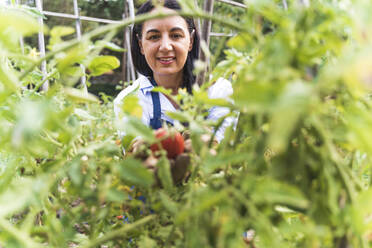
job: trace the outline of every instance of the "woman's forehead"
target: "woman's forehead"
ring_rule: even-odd
[[[143,25],[142,30],[143,33],[147,31],[152,29],[156,29],[160,30],[161,29],[165,29],[169,30],[175,28],[175,27],[183,29],[186,31],[188,28],[187,24],[184,18],[180,17],[182,16],[174,15],[176,16],[169,16],[164,18],[158,19],[154,19],[146,21]],[[172,14],[176,13],[176,11],[168,8],[160,7],[162,8],[157,8],[151,11],[150,13],[159,13]]]

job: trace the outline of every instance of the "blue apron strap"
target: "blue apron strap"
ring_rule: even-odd
[[[151,94],[153,105],[153,117],[154,118],[150,119],[150,125],[154,130],[158,129],[162,127],[161,112],[161,108],[159,92],[151,92]],[[151,78],[150,80],[152,85],[155,87],[157,86],[157,85],[154,79]],[[174,125],[173,124],[167,121],[166,123],[170,125]]]
[[[158,92],[151,92],[152,101],[153,105],[153,117],[154,118],[150,119],[150,125],[154,130],[158,129],[162,127],[161,116],[161,110],[160,97]],[[157,85],[157,84],[153,78],[150,78],[151,85],[152,84],[155,88]]]
[[[162,127],[161,116],[161,108],[159,94],[158,92],[151,92],[151,94],[153,105],[153,117],[154,118],[150,119],[150,125],[154,130],[158,129]]]

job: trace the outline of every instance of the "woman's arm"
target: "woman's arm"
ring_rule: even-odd
[[[232,101],[230,97],[233,93],[233,89],[231,83],[227,79],[219,78],[208,90],[208,95],[210,99],[215,99],[219,98],[226,99]],[[222,117],[227,115],[232,111],[227,107],[222,107],[216,106],[209,109],[208,119],[215,121],[218,121]],[[223,122],[217,131],[215,137],[219,143],[224,137],[225,129],[232,125],[235,125],[236,121],[236,117],[228,116]]]

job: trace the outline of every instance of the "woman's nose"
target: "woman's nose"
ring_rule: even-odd
[[[172,50],[172,45],[171,40],[167,37],[163,37],[161,40],[160,48],[158,48],[162,51],[165,51]]]

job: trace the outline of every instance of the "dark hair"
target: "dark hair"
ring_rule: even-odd
[[[198,59],[200,43],[200,39],[193,19],[188,17],[183,17],[187,23],[190,34],[194,30],[194,37],[192,50],[188,52],[188,54],[183,70],[183,83],[182,88],[186,88],[189,93],[193,92],[192,91],[192,86],[195,82],[196,77],[193,73],[194,65],[194,61]],[[143,23],[139,23],[134,25],[132,33],[131,42],[132,61],[137,71],[143,75],[149,77],[153,77],[153,73],[151,69],[147,63],[145,57],[141,52],[138,40],[142,37],[142,31]],[[147,13],[154,9],[154,6],[151,0],[149,0],[142,5],[137,11],[136,15]],[[179,4],[176,0],[163,0],[162,6],[170,9],[177,10],[181,10],[181,6]]]

